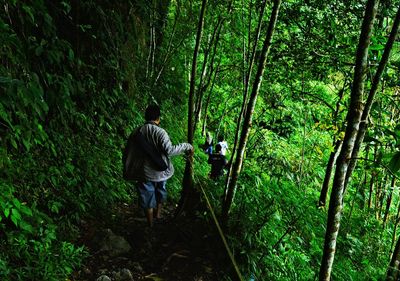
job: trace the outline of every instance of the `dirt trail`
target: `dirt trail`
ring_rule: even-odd
[[[73,280],[79,281],[90,280],[95,280],[102,275],[108,275],[112,281],[121,279],[118,272],[127,268],[131,273],[132,279],[128,278],[123,280],[183,280],[188,281],[193,280],[204,281],[222,280],[221,261],[226,258],[221,244],[212,227],[205,220],[198,217],[173,219],[174,206],[165,206],[162,221],[155,223],[154,228],[148,228],[141,210],[126,204],[110,212],[112,217],[83,223],[80,243],[88,247],[90,254],[82,269],[76,273]],[[109,229],[115,234],[122,237],[130,244],[131,248],[129,252],[115,256],[101,250],[102,236],[105,229]]]

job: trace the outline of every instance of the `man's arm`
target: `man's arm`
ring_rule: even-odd
[[[160,143],[161,147],[168,156],[171,156],[183,154],[185,152],[193,151],[193,147],[191,144],[187,143],[181,143],[177,145],[173,145],[171,141],[169,136],[166,131],[162,129],[161,132]]]

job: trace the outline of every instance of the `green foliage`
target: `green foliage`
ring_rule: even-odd
[[[125,82],[132,72],[141,70],[139,66],[133,67],[139,60],[141,56],[127,57],[122,55],[132,48],[140,49],[140,41],[129,31],[135,28],[139,32],[144,27],[131,19],[140,15],[128,14],[136,3],[128,2],[110,6],[107,2],[96,3],[92,1],[81,3],[70,1],[51,3],[39,0],[26,2],[14,1],[3,4],[0,18],[1,62],[0,69],[0,152],[1,179],[0,188],[0,275],[2,280],[61,280],[67,278],[81,263],[86,254],[84,249],[71,244],[79,234],[77,226],[81,218],[95,214],[100,215],[110,210],[109,206],[128,199],[129,189],[121,178],[121,149],[128,134],[142,119],[132,118],[133,112],[138,111],[127,94],[133,95],[137,86],[133,81]],[[132,89],[128,94],[122,90],[123,86]]]
[[[86,253],[83,247],[77,247],[70,243],[58,240],[56,232],[56,225],[52,219],[45,214],[39,211],[35,205],[29,206],[26,202],[22,202],[14,195],[16,187],[2,183],[0,188],[3,192],[0,198],[0,230],[5,233],[5,237],[1,240],[0,245],[1,252],[0,257],[0,277],[4,280],[58,280],[64,276],[70,275],[80,264]]]
[[[121,180],[121,150],[129,133],[143,121],[142,113],[148,102],[158,102],[163,110],[162,125],[169,133],[174,143],[182,141],[186,133],[186,90],[200,1],[168,1],[167,9],[151,10],[147,1],[64,1],[55,3],[41,0],[9,1],[2,6],[0,17],[0,191],[0,280],[64,280],[80,265],[86,254],[85,250],[73,244],[79,234],[79,221],[86,216],[106,214],[110,205],[130,200],[131,187]],[[326,211],[315,207],[324,176],[326,164],[335,142],[343,137],[355,53],[365,1],[294,1],[283,1],[251,129],[229,226],[229,239],[245,276],[255,275],[261,280],[313,280],[318,272],[324,241]],[[369,117],[369,130],[363,145],[370,150],[361,152],[359,164],[346,191],[343,228],[340,233],[333,274],[335,280],[379,280],[385,273],[399,199],[395,188],[387,224],[382,228],[382,209],[390,194],[385,183],[372,195],[374,203],[369,210],[360,208],[367,199],[368,181],[374,176],[378,184],[386,179],[385,175],[398,176],[400,165],[397,93],[399,60],[398,47],[395,43],[395,51],[383,76],[384,82]],[[206,57],[205,52],[210,49],[204,81],[209,81],[203,97],[210,97],[209,107],[203,111],[198,126],[205,122],[214,136],[224,135],[232,149],[243,93],[243,77],[253,45],[260,6],[260,1],[232,1],[231,10],[225,1],[209,1],[198,65],[200,70]],[[381,4],[370,50],[369,73],[373,74],[380,59],[394,13],[394,5]],[[206,155],[201,152],[203,137],[198,129],[195,142],[196,181],[205,185],[215,208],[219,209],[224,189],[222,181],[216,184],[207,179],[209,168]],[[173,202],[180,197],[184,158],[174,158],[176,174],[167,184]],[[255,59],[259,58],[260,46],[265,37],[271,4],[268,0]],[[219,42],[215,49],[207,45],[220,19],[224,19]],[[218,64],[218,73],[212,78]]]
[[[389,166],[390,170],[394,173],[396,173],[400,168],[400,151],[395,153],[394,153],[390,161]]]
[[[51,225],[50,228],[43,225],[37,229],[37,233],[32,237],[28,237],[22,233],[10,232],[7,236],[8,250],[13,252],[13,256],[5,253],[0,254],[0,275],[3,280],[58,280],[71,274],[73,270],[79,267],[82,259],[86,255],[83,247],[77,247],[70,243],[57,241],[55,230],[55,225]]]

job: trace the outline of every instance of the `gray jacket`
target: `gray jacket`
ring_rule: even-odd
[[[144,135],[147,141],[152,145],[159,151],[168,167],[165,171],[158,171],[154,169],[153,164],[150,159],[146,157],[144,160],[144,175],[146,180],[149,181],[160,182],[168,179],[172,176],[174,172],[174,168],[169,158],[171,156],[182,154],[193,149],[192,145],[188,143],[183,143],[176,145],[172,144],[169,136],[165,130],[153,123],[149,122],[140,128],[140,132]]]

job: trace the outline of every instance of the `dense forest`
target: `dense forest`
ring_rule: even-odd
[[[0,0],[0,280],[341,280],[400,280],[400,77],[400,38],[398,34],[400,19],[400,1],[308,0],[163,0],[89,1]],[[140,218],[144,215],[135,206],[137,196],[134,183],[124,180],[122,174],[122,153],[130,133],[144,122],[144,111],[150,103],[161,106],[161,127],[167,131],[173,143],[188,142],[195,146],[194,155],[172,158],[176,173],[167,183],[170,222],[156,228],[162,237],[173,231],[172,226],[207,250],[208,263],[196,277],[176,271],[172,276],[167,269],[175,259],[178,268],[187,263],[200,263],[190,247],[180,252],[168,248],[157,250],[172,253],[159,269],[145,267],[135,251],[135,245],[128,239],[133,249],[124,257],[142,268],[142,273],[123,279],[118,272],[112,278],[89,266],[97,252],[91,248],[96,227],[110,228],[121,236],[126,232],[127,218],[120,216],[123,208],[135,211]],[[215,181],[209,177],[210,167],[203,149],[206,133],[210,133],[215,141],[221,136],[228,142],[227,167],[223,177]],[[128,227],[139,233],[145,224],[135,217]],[[116,221],[124,224],[113,229]]]

